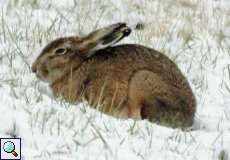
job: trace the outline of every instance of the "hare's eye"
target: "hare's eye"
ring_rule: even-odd
[[[56,50],[55,53],[56,54],[60,55],[61,54],[65,54],[67,50],[68,49],[62,48],[60,48]]]

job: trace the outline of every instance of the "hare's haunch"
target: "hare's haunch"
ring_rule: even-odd
[[[149,121],[172,127],[179,127],[183,128],[192,126],[194,115],[196,108],[196,101],[188,82],[174,62],[173,62],[163,54],[153,49],[139,45],[129,44],[114,46],[113,45],[130,34],[131,29],[123,23],[118,23],[97,30],[84,37],[68,37],[56,39],[46,46],[33,64],[32,69],[40,79],[48,82],[55,96],[60,96],[70,103],[75,103],[87,100],[90,106],[110,115],[121,118],[148,119]]]

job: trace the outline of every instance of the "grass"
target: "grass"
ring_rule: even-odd
[[[85,103],[78,107],[52,98],[47,91],[45,86],[33,76],[30,70],[31,64],[45,44],[56,37],[70,35],[83,35],[99,27],[119,20],[135,23],[142,22],[145,26],[144,30],[135,31],[124,41],[139,43],[155,48],[163,52],[176,62],[192,84],[198,103],[198,117],[202,119],[213,115],[207,111],[213,107],[204,106],[210,101],[213,93],[219,90],[222,94],[218,95],[215,105],[221,103],[221,98],[227,101],[230,94],[230,67],[228,63],[230,56],[228,43],[230,38],[223,31],[225,27],[225,13],[218,2],[210,1],[178,1],[174,3],[155,1],[149,6],[151,1],[145,1],[144,5],[132,0],[123,1],[123,8],[127,4],[126,9],[136,14],[134,18],[125,9],[119,8],[119,1],[115,6],[113,1],[96,1],[99,3],[89,3],[83,0],[79,1],[74,0],[72,5],[65,7],[60,6],[54,3],[34,0],[13,0],[1,10],[0,31],[1,35],[0,40],[1,46],[0,65],[6,69],[0,71],[0,88],[10,97],[13,104],[6,107],[15,108],[17,113],[22,112],[24,116],[29,118],[24,125],[28,126],[31,136],[27,141],[26,147],[32,146],[34,159],[52,158],[56,156],[60,159],[67,155],[85,154],[90,151],[96,150],[94,155],[99,159],[122,159],[122,149],[135,156],[139,159],[148,159],[160,152],[166,160],[172,157],[176,159],[199,159],[199,150],[204,150],[216,155],[209,159],[225,160],[229,150],[222,150],[226,144],[225,140],[228,130],[220,127],[213,131],[218,133],[212,136],[211,144],[206,146],[207,141],[202,141],[204,132],[198,128],[198,131],[185,133],[179,130],[171,130],[144,122],[140,122],[116,120],[93,111]],[[23,136],[20,127],[20,122],[13,122],[5,134],[12,136]],[[224,118],[215,119],[220,125],[224,122],[229,123],[230,111],[228,107],[223,107]],[[215,90],[209,81],[211,75],[216,75],[217,79]],[[61,142],[57,142],[61,136],[65,139]],[[52,144],[56,146],[54,150],[50,149]],[[183,7],[175,9],[178,5]],[[211,150],[213,148],[220,151]]]

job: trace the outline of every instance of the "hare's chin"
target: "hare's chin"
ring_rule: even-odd
[[[38,73],[36,73],[36,77],[41,80],[45,82],[49,81],[45,78],[45,77]]]

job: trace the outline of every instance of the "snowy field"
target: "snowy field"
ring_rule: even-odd
[[[23,160],[154,160],[230,160],[230,0],[224,0],[88,0],[0,0],[0,128],[0,137],[22,137]],[[48,86],[39,80],[32,74],[30,67],[44,45],[51,40],[58,37],[70,35],[84,35],[97,28],[120,21],[125,22],[134,29],[132,34],[120,43],[137,43],[152,47],[163,52],[176,62],[188,79],[196,96],[198,105],[195,119],[194,130],[190,132],[183,132],[178,129],[171,129],[144,121],[135,122],[131,120],[120,120],[109,117],[90,109],[86,104],[72,105],[53,98]],[[136,24],[144,24],[143,29],[135,29]]]

